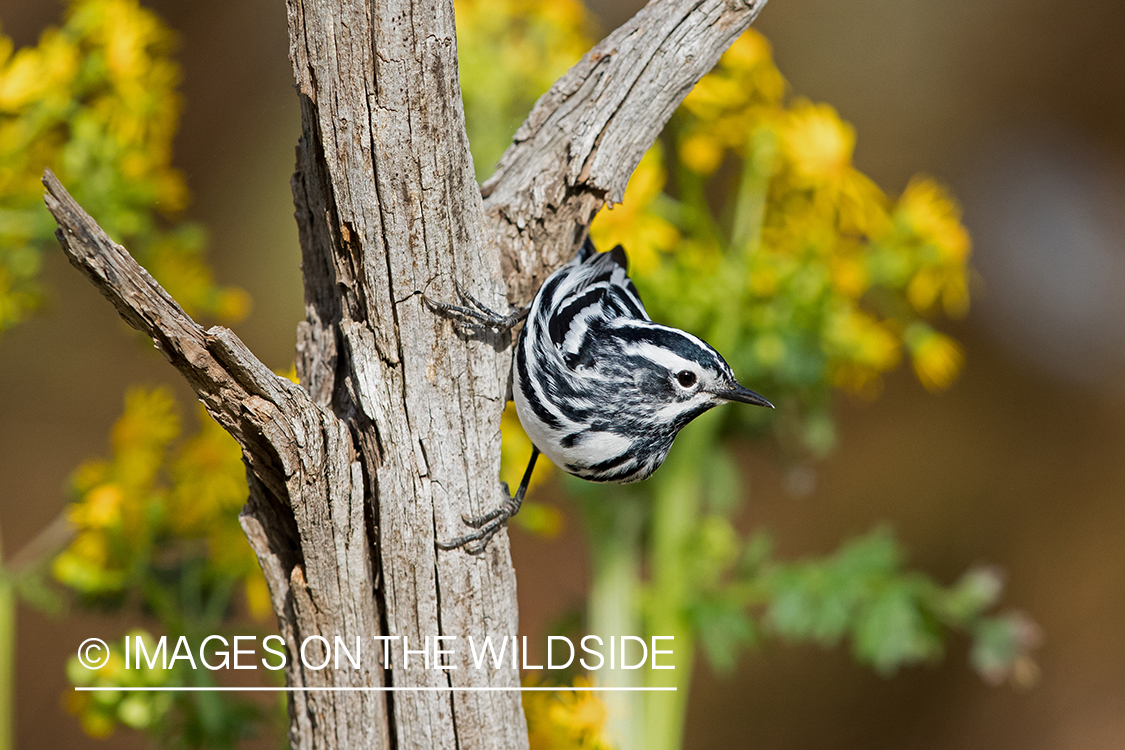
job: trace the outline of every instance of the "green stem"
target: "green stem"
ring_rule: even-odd
[[[731,247],[744,256],[759,246],[767,203],[769,183],[772,171],[772,160],[764,159],[767,168],[763,169],[756,159],[748,157],[743,160],[743,167],[736,199],[735,210],[731,236]],[[754,148],[750,147],[749,152],[754,154]]]
[[[14,746],[14,704],[15,698],[14,683],[16,622],[16,598],[13,584],[7,570],[0,564],[0,750],[11,750]],[[0,561],[2,561],[2,552],[0,552]]]
[[[682,432],[654,490],[651,565],[651,595],[646,598],[645,631],[649,636],[672,636],[674,640],[662,642],[671,645],[674,654],[661,657],[661,663],[675,665],[673,670],[647,670],[646,681],[651,686],[673,686],[677,691],[644,693],[646,750],[678,750],[681,746],[695,651],[695,639],[687,613],[694,586],[691,576],[691,544],[699,526],[703,511],[703,469],[710,453],[714,451],[720,422],[718,413],[712,412],[697,420]]]
[[[704,181],[699,175],[686,168],[679,159],[673,161],[680,201],[681,211],[678,224],[680,228],[701,239],[706,238],[717,242],[722,234],[707,200]]]
[[[632,498],[606,498],[601,492],[595,500],[597,511],[588,503],[587,511],[593,555],[593,573],[588,608],[589,632],[600,636],[608,647],[608,639],[641,633],[640,606],[641,533],[643,522],[643,508]],[[632,691],[602,693],[608,714],[607,732],[616,750],[645,750],[643,693]],[[599,685],[607,687],[636,687],[641,685],[642,679],[638,671],[608,669],[608,649],[603,648],[607,661],[603,668],[594,673]]]

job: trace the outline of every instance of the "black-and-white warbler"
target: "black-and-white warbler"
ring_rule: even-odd
[[[463,520],[477,531],[438,545],[446,550],[465,546],[469,552],[482,552],[493,535],[518,511],[540,451],[564,471],[591,481],[629,483],[648,478],[664,461],[680,428],[710,409],[729,400],[773,408],[765,398],[739,384],[728,364],[710,345],[689,333],[652,322],[627,271],[627,260],[622,246],[598,254],[588,238],[574,259],[554,272],[542,285],[527,310],[501,317],[459,289],[466,307],[430,302],[437,310],[460,318],[468,327],[506,329],[527,317],[514,353],[513,394],[520,422],[533,443],[532,455],[517,492],[490,514]]]

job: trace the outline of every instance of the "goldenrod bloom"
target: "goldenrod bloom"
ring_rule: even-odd
[[[919,380],[927,390],[936,392],[948,388],[956,378],[963,366],[964,356],[960,346],[953,339],[922,324],[914,324],[908,328],[904,336],[911,353],[912,366]]]
[[[531,750],[612,750],[604,734],[607,717],[606,707],[595,692],[588,691],[558,692],[524,692],[523,703],[527,719]],[[574,687],[588,687],[592,684],[587,678],[580,676],[574,679]]]

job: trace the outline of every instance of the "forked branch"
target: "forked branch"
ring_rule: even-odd
[[[204,331],[125,249],[113,241],[68,193],[51,170],[47,170],[42,180],[48,191],[44,201],[60,226],[56,234],[67,257],[115,307],[125,321],[152,338],[156,346],[192,386],[211,414],[239,441],[261,477],[273,489],[281,491],[285,480],[262,437],[272,419],[271,410],[307,406],[308,399],[297,386],[278,376],[255,358],[232,331],[218,326]],[[239,403],[253,406],[238,409]]]
[[[194,389],[210,413],[239,443],[250,472],[250,495],[241,523],[265,573],[282,636],[293,655],[306,635],[338,632],[379,634],[379,622],[372,595],[374,578],[367,551],[373,548],[366,523],[363,475],[348,427],[332,413],[313,404],[305,390],[268,370],[228,328],[204,329],[189,317],[166,291],[74,201],[49,169],[42,178],[48,192],[44,199],[59,225],[57,236],[69,260],[109,299],[128,323],[148,335]],[[318,710],[301,688],[382,686],[385,674],[378,664],[366,663],[355,671],[309,671],[293,658],[286,664],[293,719],[289,738],[294,748],[333,747],[389,747],[385,700],[380,693],[341,693],[336,705],[345,719],[330,726],[312,719]]]

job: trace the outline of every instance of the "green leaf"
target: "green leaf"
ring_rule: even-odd
[[[906,581],[892,580],[860,608],[853,626],[853,648],[858,660],[869,663],[881,674],[890,674],[901,666],[937,658],[942,652],[940,633],[926,617],[916,593]]]

